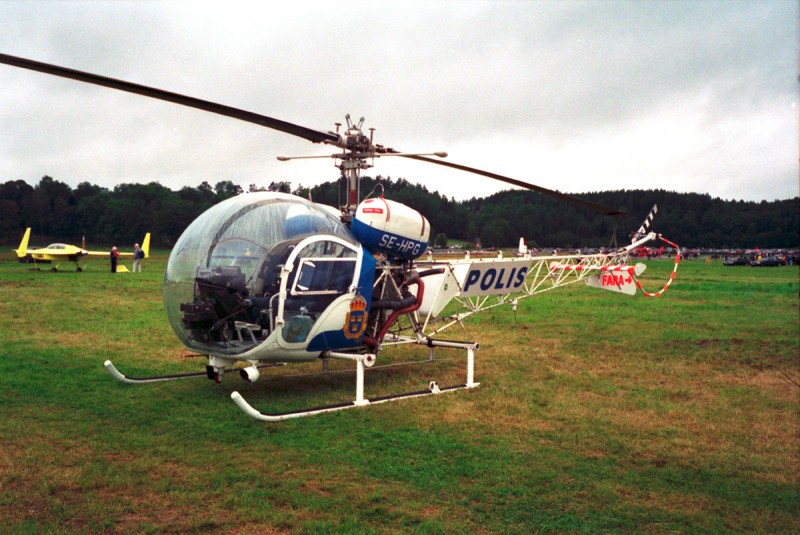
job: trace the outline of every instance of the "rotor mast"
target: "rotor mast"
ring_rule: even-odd
[[[361,170],[367,169],[373,166],[366,161],[374,152],[372,141],[374,129],[370,128],[370,137],[365,136],[361,129],[364,123],[364,117],[360,118],[358,124],[352,123],[349,113],[345,116],[347,127],[342,138],[343,153],[336,157],[342,161],[338,166],[348,181],[348,200],[345,211],[345,217],[352,218],[359,202],[359,186]],[[340,124],[337,122],[337,135]]]
[[[419,157],[436,156],[440,158],[447,158],[447,153],[442,151],[427,153],[407,153],[398,151],[382,145],[373,143],[375,129],[370,127],[368,137],[362,130],[365,120],[362,116],[357,123],[353,122],[349,114],[344,116],[346,121],[345,130],[341,132],[342,123],[335,123],[336,129],[328,134],[336,139],[322,141],[324,144],[333,145],[343,150],[339,152],[325,156],[277,156],[278,161],[286,161],[298,159],[329,158],[340,160],[336,166],[347,180],[348,186],[348,197],[345,205],[340,207],[343,213],[342,220],[349,225],[356,211],[360,199],[360,179],[361,171],[373,167],[372,161],[376,158],[394,156]]]

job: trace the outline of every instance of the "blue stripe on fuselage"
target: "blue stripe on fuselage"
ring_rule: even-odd
[[[379,230],[368,225],[357,219],[353,219],[351,226],[351,230],[357,239],[370,251],[384,253],[397,258],[409,260],[417,258],[423,254],[427,247],[427,243],[405,237],[385,231]]]

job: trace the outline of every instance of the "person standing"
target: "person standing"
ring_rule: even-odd
[[[110,254],[110,259],[111,273],[116,273],[117,271],[117,267],[119,254],[116,247],[114,246],[111,251]]]
[[[133,262],[133,267],[132,272],[141,272],[141,262],[145,255],[143,250],[140,247],[138,243],[134,243]]]

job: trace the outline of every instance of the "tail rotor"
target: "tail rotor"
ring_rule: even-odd
[[[657,205],[654,205],[649,213],[638,230],[632,235],[631,243],[634,243],[639,240],[643,238],[649,231],[650,226],[657,212]]]

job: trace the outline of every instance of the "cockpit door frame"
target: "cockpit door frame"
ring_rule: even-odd
[[[275,331],[280,332],[285,322],[284,317],[284,308],[286,300],[289,294],[289,288],[294,287],[296,277],[289,277],[292,273],[295,262],[297,258],[309,245],[320,242],[333,242],[347,248],[355,253],[355,265],[352,278],[348,287],[347,293],[351,294],[355,292],[358,275],[360,273],[363,256],[363,249],[357,244],[352,243],[334,235],[327,234],[311,236],[300,241],[295,247],[288,257],[281,269],[281,278],[278,296],[278,307],[275,322]],[[291,286],[289,282],[291,279]]]

